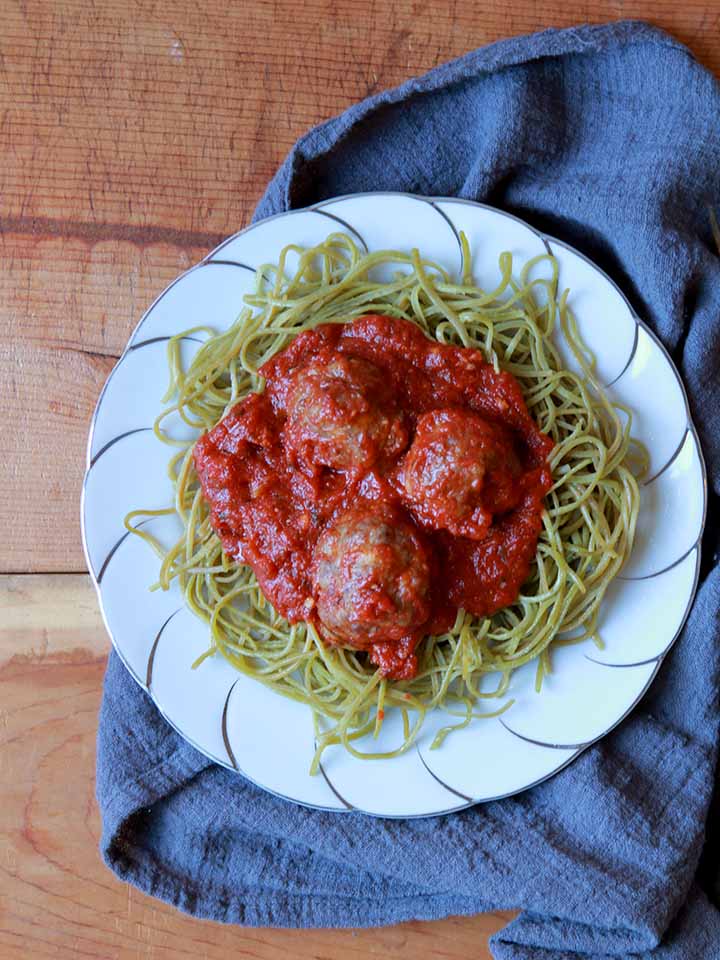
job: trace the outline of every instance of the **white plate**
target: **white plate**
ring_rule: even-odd
[[[403,817],[439,814],[524,790],[552,775],[616,725],[640,700],[685,622],[696,588],[707,495],[703,460],[680,378],[661,344],[638,319],[615,284],[581,254],[505,213],[472,202],[385,193],[349,196],[267,219],[240,232],[175,281],[145,313],[100,397],[91,427],[82,507],[83,541],[108,631],[123,662],[175,729],[207,756],[277,794],[300,803],[338,811],[357,809],[377,815]],[[358,761],[336,746],[324,752],[321,776],[307,774],[314,747],[310,711],[239,674],[218,656],[191,672],[192,661],[207,647],[206,627],[184,608],[179,590],[148,592],[157,571],[157,558],[143,542],[124,533],[123,517],[130,508],[168,505],[171,491],[163,468],[169,454],[150,431],[167,380],[165,344],[170,335],[204,323],[226,330],[240,311],[258,265],[274,260],[286,243],[315,244],[337,229],[350,230],[366,249],[417,247],[456,275],[462,267],[458,231],[466,232],[472,252],[474,277],[489,288],[498,277],[498,253],[510,249],[519,264],[550,249],[559,262],[561,287],[568,286],[583,338],[597,356],[599,373],[612,398],[630,405],[635,415],[634,434],[650,448],[651,470],[642,490],[638,538],[632,557],[605,597],[601,626],[605,650],[586,644],[561,648],[554,656],[554,670],[537,696],[532,663],[513,674],[510,692],[516,704],[500,718],[479,720],[448,738],[440,749],[428,750],[435,731],[448,720],[443,714],[429,716],[416,747],[394,760]],[[169,544],[179,529],[172,517],[148,521],[148,527]],[[398,719],[389,714],[376,750],[398,740]],[[182,352],[189,358],[203,337],[185,340]]]

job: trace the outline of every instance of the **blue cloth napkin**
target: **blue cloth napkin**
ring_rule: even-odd
[[[381,189],[466,197],[497,205],[572,243],[609,271],[670,349],[684,376],[707,459],[711,496],[701,584],[690,620],[646,698],[623,724],[556,777],[518,796],[441,818],[399,821],[314,811],[280,800],[206,760],[171,730],[113,653],[110,657],[99,729],[97,787],[103,822],[102,851],[107,864],[123,879],[198,916],[239,924],[293,926],[366,926],[516,907],[523,912],[491,941],[497,960],[568,960],[579,957],[720,958],[717,837],[709,835],[702,860],[718,743],[719,599],[717,492],[720,478],[720,262],[710,234],[707,205],[720,199],[720,87],[685,48],[663,33],[640,23],[626,23],[549,32],[494,44],[375,97],[314,129],[297,143],[258,207],[256,218],[337,195]]]

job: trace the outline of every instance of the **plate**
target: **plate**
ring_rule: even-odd
[[[263,220],[234,235],[168,287],[146,311],[102,392],[91,425],[82,503],[83,542],[107,629],[125,666],[176,730],[205,755],[273,793],[305,805],[338,811],[356,810],[387,817],[431,816],[522,791],[556,773],[623,719],[644,694],[685,622],[697,584],[707,493],[703,459],[680,377],[658,339],[636,316],[616,284],[582,254],[504,212],[469,201],[380,193],[347,196]],[[602,652],[590,643],[558,648],[540,696],[535,693],[533,663],[514,673],[509,693],[516,703],[499,718],[476,720],[432,751],[428,747],[447,715],[430,714],[415,747],[393,760],[356,760],[339,746],[326,749],[319,776],[308,775],[315,744],[310,711],[234,671],[221,657],[209,658],[194,672],[190,666],[207,645],[207,628],[185,608],[179,589],[149,592],[158,572],[158,558],[142,540],[124,533],[123,518],[130,509],[168,506],[172,494],[165,470],[169,454],[150,429],[167,384],[165,349],[170,336],[203,323],[224,331],[236,318],[261,264],[274,261],[285,244],[315,245],[337,229],[348,230],[365,249],[417,247],[456,276],[462,269],[459,231],[468,235],[476,281],[490,289],[496,284],[499,252],[509,250],[518,264],[550,250],[559,262],[561,289],[567,287],[582,336],[597,358],[599,375],[612,398],[633,408],[635,434],[648,448],[652,465],[642,488],[637,540],[629,561],[608,592],[601,613]],[[165,517],[147,521],[147,528],[169,543],[180,533],[176,519]],[[374,750],[397,741],[399,718],[389,714]],[[187,360],[199,346],[201,338],[187,337],[181,347]],[[565,363],[572,368],[575,360],[564,350]]]

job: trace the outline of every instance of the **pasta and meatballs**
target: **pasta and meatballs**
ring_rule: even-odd
[[[175,491],[174,504],[163,511],[135,511],[126,517],[127,528],[153,545],[161,557],[158,586],[179,582],[189,608],[208,625],[208,656],[218,655],[271,689],[311,707],[317,746],[311,773],[330,744],[340,744],[354,756],[395,756],[414,743],[428,711],[443,707],[449,718],[432,743],[437,747],[450,730],[510,709],[513,671],[533,660],[539,691],[555,644],[595,639],[602,598],[633,547],[643,455],[631,437],[631,412],[612,404],[594,377],[593,361],[579,337],[552,255],[543,255],[516,269],[509,252],[500,255],[497,287],[486,291],[472,281],[470,251],[462,235],[464,273],[457,279],[413,251],[362,252],[346,234],[334,234],[313,248],[285,247],[276,263],[257,268],[257,288],[229,330],[210,334],[189,365],[181,363],[182,332],[169,340],[169,404],[155,422],[156,435],[179,449],[168,465]],[[401,742],[381,753],[358,745],[361,737],[380,730],[391,708],[403,716]],[[183,536],[168,548],[134,520],[165,513],[179,517]],[[196,441],[174,436],[165,418],[174,412],[202,435]],[[556,348],[561,337],[577,362],[577,372],[566,369]]]

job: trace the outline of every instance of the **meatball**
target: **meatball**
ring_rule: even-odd
[[[519,483],[521,468],[510,432],[470,411],[449,408],[432,411],[420,417],[413,442],[404,461],[401,477],[408,503],[419,521],[431,529],[444,529],[455,535],[480,540],[486,536],[494,515],[508,511],[518,504],[523,492]]]
[[[329,360],[317,358],[295,373],[287,398],[285,440],[287,448],[299,463],[307,467],[326,466],[338,471],[359,472],[367,470],[382,456],[397,456],[407,445],[408,438],[400,416],[396,411],[386,380],[378,367],[362,358],[338,355]]]
[[[428,619],[430,612],[429,592],[430,582],[429,556],[417,530],[401,509],[385,503],[362,501],[345,512],[322,534],[317,543],[313,563],[313,578],[317,615],[329,640],[361,649],[380,641],[396,641],[409,636]]]

